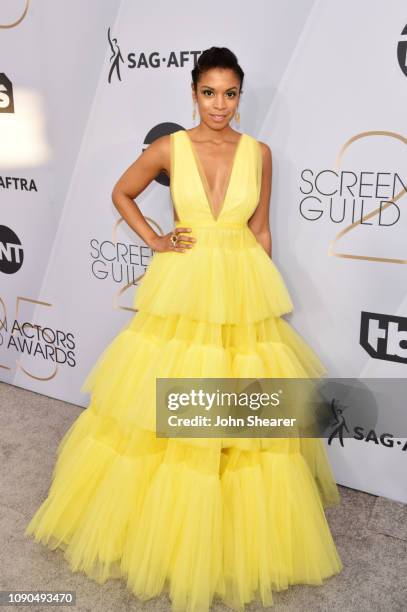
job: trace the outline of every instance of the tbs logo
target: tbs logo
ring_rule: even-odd
[[[14,113],[14,105],[13,90],[12,83],[4,73],[0,73],[0,113]]]
[[[403,317],[362,311],[361,319],[360,344],[372,358],[402,363],[407,363],[407,319]]]

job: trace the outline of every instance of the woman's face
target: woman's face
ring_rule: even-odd
[[[212,68],[203,73],[198,80],[196,93],[192,86],[192,92],[193,100],[196,101],[201,119],[201,121],[213,129],[223,129],[233,118],[239,103],[239,95],[240,81],[238,77],[232,69]]]

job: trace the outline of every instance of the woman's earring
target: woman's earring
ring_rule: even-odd
[[[194,101],[193,105],[192,118],[193,122],[195,122],[196,116],[196,108],[195,104],[196,104]]]
[[[234,117],[238,128],[239,126],[240,128],[240,112],[237,110]]]

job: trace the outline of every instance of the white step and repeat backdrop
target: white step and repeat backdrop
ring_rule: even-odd
[[[179,127],[191,127],[190,71],[201,51],[214,44],[234,49],[247,75],[241,105],[241,129],[270,144],[274,155],[274,170],[271,221],[274,259],[285,279],[296,308],[287,319],[319,353],[333,378],[405,378],[407,364],[406,169],[407,17],[404,2],[295,0],[254,0],[247,2],[207,0],[199,9],[186,0],[155,2],[153,12],[149,0],[2,0],[0,7],[0,305],[0,377],[3,381],[86,407],[90,398],[78,390],[86,374],[102,350],[134,314],[132,306],[138,282],[150,262],[152,251],[123,223],[111,201],[111,189],[118,177],[152,140]],[[406,452],[376,431],[345,439],[343,447],[336,438],[327,448],[339,483],[407,502]],[[167,177],[159,176],[136,201],[152,225],[163,234],[173,227]]]

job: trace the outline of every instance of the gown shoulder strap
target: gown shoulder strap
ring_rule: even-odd
[[[257,180],[259,187],[261,184],[262,178],[263,162],[262,155],[262,151],[260,143],[257,139],[256,141],[257,149]]]
[[[260,142],[253,136],[249,135],[249,140],[251,141],[252,157],[254,161],[256,178],[257,178],[257,184],[260,189],[262,178],[263,162],[262,155],[262,151]]]
[[[188,156],[188,142],[185,130],[181,129],[170,134],[171,144],[171,156],[174,161],[174,166],[177,158],[182,156],[182,164],[185,162],[184,158]]]
[[[183,145],[181,130],[174,131],[170,135],[170,186],[172,192],[175,183],[177,174],[178,174],[177,169],[180,159],[180,154],[182,157],[182,150],[179,148]],[[183,162],[181,158],[181,166]]]
[[[174,200],[176,196],[176,192],[185,189],[189,182],[193,180],[194,172],[194,162],[191,154],[190,153],[187,137],[184,129],[180,129],[170,134],[170,192]]]

